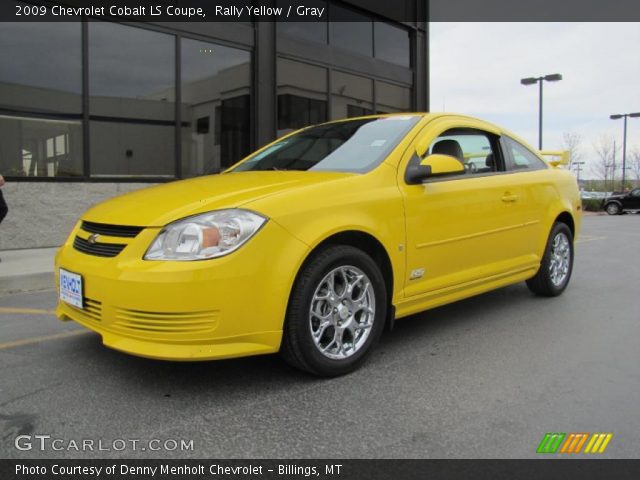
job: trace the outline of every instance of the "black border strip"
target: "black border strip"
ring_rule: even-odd
[[[234,478],[250,478],[258,480],[310,478],[349,480],[355,479],[380,480],[384,479],[423,480],[489,479],[494,480],[534,479],[557,480],[575,479],[584,480],[635,480],[640,477],[640,460],[594,459],[572,460],[546,459],[514,460],[363,460],[337,459],[315,460],[282,459],[220,460],[209,459],[195,460],[152,460],[130,459],[98,460],[0,460],[0,477],[4,480],[22,480],[59,478],[106,479],[129,479],[134,480],[152,478],[156,480]],[[55,464],[59,468],[86,468],[85,472],[68,475],[56,475],[51,471]],[[188,474],[160,473],[163,465],[167,468],[176,467],[190,469]],[[156,468],[155,474],[143,474],[144,470],[131,470],[142,467]],[[47,469],[45,474],[25,473],[26,469]],[[90,470],[91,467],[102,467],[99,477]],[[107,468],[116,470],[110,475]]]
[[[640,2],[633,0],[531,0],[524,1],[504,0],[404,0],[393,2],[386,0],[328,0],[349,7],[353,10],[365,10],[378,18],[411,23],[428,21],[439,22],[548,22],[565,21],[620,22],[640,21]],[[306,7],[304,0],[217,0],[213,3],[209,0],[118,0],[97,1],[63,0],[57,2],[49,0],[21,0],[34,4],[47,6],[46,13],[42,15],[17,16],[16,2],[0,2],[0,21],[80,21],[81,15],[52,15],[52,6],[77,7],[89,7],[89,13],[98,12],[88,20],[111,20],[137,22],[239,22],[288,21],[305,22],[330,21],[334,22],[353,21],[348,15],[341,16],[329,13],[327,8],[320,17],[297,15],[298,7]],[[199,10],[199,15],[187,16],[168,15],[167,6]],[[147,7],[131,13],[109,14],[111,7]],[[151,15],[151,6],[160,6],[159,15]],[[246,9],[249,4],[258,9],[255,14],[249,14]],[[280,14],[266,13],[273,7],[282,9]],[[215,7],[232,8],[227,15]],[[419,8],[419,4],[426,4],[428,8]]]

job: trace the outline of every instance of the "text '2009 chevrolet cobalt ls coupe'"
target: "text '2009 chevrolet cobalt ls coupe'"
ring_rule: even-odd
[[[566,288],[572,272],[574,240],[580,225],[580,197],[573,174],[551,166],[515,136],[491,124],[463,116],[443,114],[398,114],[364,117],[328,123],[300,130],[269,144],[221,174],[168,183],[116,197],[87,210],[56,257],[59,319],[71,319],[99,333],[107,346],[136,355],[167,360],[207,360],[278,352],[295,367],[323,376],[341,375],[358,367],[388,324],[401,317],[524,280],[535,294],[554,297]]]

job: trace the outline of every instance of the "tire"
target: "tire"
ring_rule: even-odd
[[[605,206],[605,208],[606,212],[610,215],[618,215],[621,213],[621,209],[619,205],[616,203],[610,203]]]
[[[298,275],[289,300],[280,353],[286,362],[298,369],[321,377],[332,377],[346,374],[359,367],[370,352],[382,333],[386,317],[388,297],[383,277],[377,264],[365,252],[350,246],[339,245],[328,247],[313,255],[304,265]]]
[[[551,297],[560,295],[566,288],[568,284],[572,273],[574,256],[574,251],[573,236],[568,226],[563,223],[558,222],[554,224],[548,239],[544,254],[537,274],[526,282],[529,289],[535,294],[540,296]]]

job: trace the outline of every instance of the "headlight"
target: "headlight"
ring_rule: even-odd
[[[164,227],[144,256],[144,260],[163,260],[186,261],[207,259],[226,255],[237,249],[246,242],[260,229],[267,219],[262,216],[250,211],[239,209],[229,209],[211,212],[185,218],[172,223]]]

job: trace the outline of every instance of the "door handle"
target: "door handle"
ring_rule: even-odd
[[[508,192],[504,194],[502,198],[502,201],[508,203],[516,202],[518,199],[519,198],[518,195],[512,194]]]

